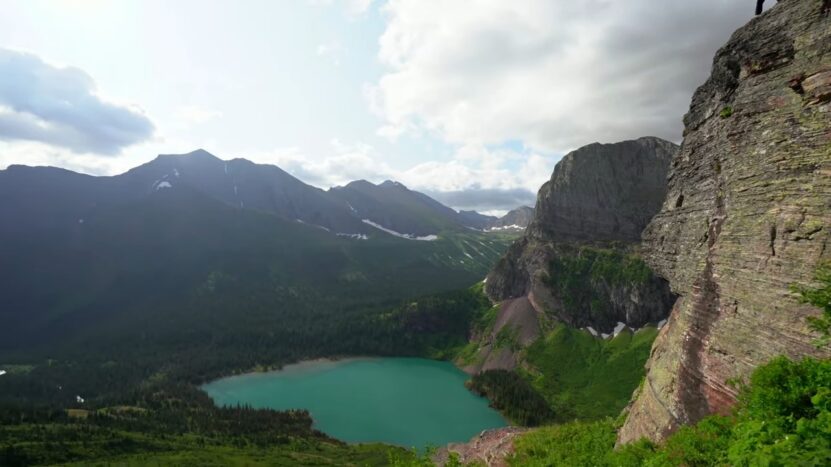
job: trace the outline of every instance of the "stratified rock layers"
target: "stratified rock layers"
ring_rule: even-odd
[[[667,196],[661,210],[644,232],[645,261],[660,275],[668,279],[673,291],[679,295],[668,324],[657,337],[647,368],[647,379],[630,406],[628,418],[618,437],[623,443],[646,437],[660,441],[682,424],[694,423],[710,413],[726,413],[735,400],[737,390],[727,381],[747,376],[754,368],[775,356],[830,356],[812,345],[816,337],[807,327],[806,318],[820,311],[799,303],[789,289],[790,284],[810,284],[817,265],[831,259],[829,244],[831,218],[831,17],[821,14],[821,0],[781,0],[779,4],[738,31],[716,55],[711,77],[694,95],[689,113],[685,117],[685,138],[680,152],[673,160]]]
[[[588,246],[634,254],[644,228],[659,209],[666,192],[666,182],[670,161],[679,149],[676,145],[657,138],[648,137],[612,144],[590,144],[567,155],[556,166],[551,178],[539,191],[534,217],[523,238],[514,243],[489,275],[485,288],[488,297],[497,302],[527,296],[534,308],[549,317],[576,327],[590,326],[601,332],[610,332],[619,321],[636,328],[665,317],[674,299],[665,281],[653,276],[637,282],[610,283],[600,280],[591,282],[591,296],[609,310],[601,316],[590,313],[588,305],[580,306],[581,310],[567,310],[563,303],[575,297],[567,297],[550,287],[549,276],[552,261],[559,259],[569,260],[578,257],[582,247]]]

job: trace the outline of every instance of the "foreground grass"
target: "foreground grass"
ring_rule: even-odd
[[[408,462],[416,456],[407,450],[382,444],[365,444],[349,445],[335,441],[299,438],[290,439],[283,443],[269,445],[255,444],[239,438],[207,437],[190,434],[169,435],[95,427],[79,424],[25,424],[0,429],[0,465],[8,466],[25,465],[118,466],[168,465],[185,466],[298,466],[307,465],[376,466],[388,465],[391,457]]]
[[[323,444],[313,447],[299,448],[295,446],[290,449],[282,448],[254,448],[212,447],[157,453],[139,454],[110,458],[104,460],[86,461],[63,465],[85,467],[118,465],[127,467],[138,466],[174,465],[179,466],[320,466],[324,465],[341,466],[382,466],[389,465],[390,447],[379,445],[363,445],[346,447],[327,444]],[[409,453],[398,453],[400,457],[408,460],[412,458]]]

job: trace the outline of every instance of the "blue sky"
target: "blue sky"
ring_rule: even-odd
[[[529,204],[563,153],[594,141],[609,142],[649,135],[680,141],[682,117],[694,88],[706,78],[712,56],[733,30],[751,18],[753,3],[730,0],[675,1],[537,0],[506,2],[499,0],[282,0],[212,1],[0,0],[0,168],[11,164],[54,165],[93,174],[115,174],[165,153],[184,153],[202,147],[222,158],[245,157],[259,162],[277,164],[307,182],[325,188],[362,177],[376,182],[393,178],[460,208],[499,212],[518,204]]]

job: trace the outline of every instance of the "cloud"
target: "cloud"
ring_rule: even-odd
[[[199,106],[182,106],[177,109],[176,114],[177,119],[188,125],[198,124],[202,124],[215,119],[222,117],[223,113],[220,111]]]
[[[752,17],[753,5],[731,0],[703,0],[695,2],[642,0],[619,1],[603,0],[528,0],[520,2],[497,0],[450,2],[438,0],[391,0],[382,8],[387,24],[380,41],[379,58],[388,70],[369,90],[370,104],[385,120],[378,133],[391,138],[418,130],[432,133],[452,144],[492,145],[518,139],[534,150],[559,154],[594,141],[611,142],[648,135],[680,140],[683,118],[695,87],[706,79],[715,50],[726,41],[732,31]]]
[[[336,41],[317,45],[316,51],[317,55],[322,57],[326,57],[330,59],[333,65],[339,66],[342,58],[345,54],[346,50],[343,45]]]
[[[325,157],[310,157],[302,152],[297,148],[285,148],[269,151],[264,151],[247,153],[246,157],[255,162],[276,165],[292,175],[309,184],[323,188],[342,185],[358,179],[365,179],[376,182],[388,179],[397,179],[398,172],[394,170],[381,160],[381,157],[373,147],[364,143],[348,144],[334,138],[330,143],[332,154]]]
[[[339,4],[343,5],[350,16],[356,17],[362,15],[370,8],[374,1],[375,0],[307,0],[310,5],[317,6],[330,6],[334,4]]]
[[[107,101],[97,94],[94,80],[80,69],[70,67],[60,68],[45,62],[36,55],[0,48],[0,139],[11,141],[33,141],[71,150],[76,153],[92,153],[106,155],[117,155],[123,148],[150,139],[154,131],[154,124],[139,110]]]
[[[388,179],[402,182],[411,189],[425,192],[453,208],[501,212],[523,205],[534,205],[537,190],[549,178],[556,158],[533,153],[523,153],[507,149],[494,149],[473,145],[460,147],[450,160],[425,162],[406,169],[397,169],[386,163],[383,156],[372,146],[365,143],[346,143],[334,138],[330,143],[332,154],[325,157],[310,158],[295,147],[270,151],[246,153],[246,157],[256,162],[277,165],[304,182],[323,188],[342,185],[358,179],[365,179],[377,183]]]
[[[436,191],[426,190],[425,193],[446,205],[463,210],[475,210],[481,212],[504,212],[522,206],[534,206],[536,201],[536,193],[523,188],[507,189],[482,189],[473,188],[457,191]]]

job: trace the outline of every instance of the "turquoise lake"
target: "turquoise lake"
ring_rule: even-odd
[[[442,446],[451,442],[464,442],[485,429],[506,426],[506,422],[498,412],[489,407],[486,399],[476,396],[463,386],[468,376],[449,363],[415,358],[358,358],[336,361],[315,361],[286,366],[282,371],[249,374],[221,379],[201,386],[218,405],[247,404],[257,408],[288,409],[308,409],[315,422],[315,428],[343,441],[352,442],[381,442],[410,447]]]

